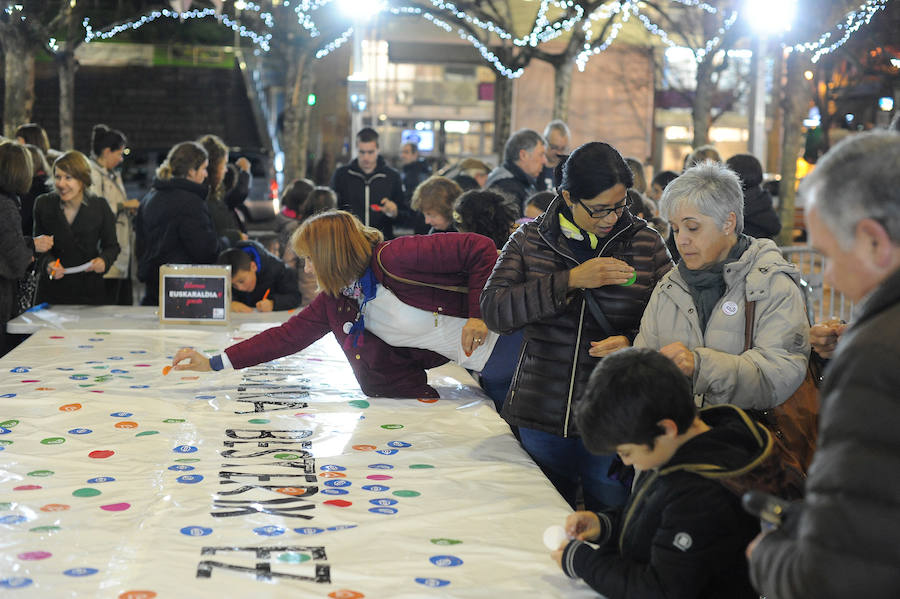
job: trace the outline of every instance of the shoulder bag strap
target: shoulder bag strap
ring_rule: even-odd
[[[382,263],[381,254],[390,242],[386,242],[377,252],[376,259],[379,266],[385,275],[396,281],[416,286],[420,286],[434,288],[446,291],[468,294],[470,288],[463,286],[450,286],[423,282],[405,278],[395,275],[387,270]]]
[[[585,300],[589,309],[589,310],[597,323],[608,337],[613,335],[614,329],[602,310],[599,304],[589,289],[584,289],[583,291]]]
[[[752,346],[756,301],[751,301],[745,303],[745,340],[744,351],[749,350]]]

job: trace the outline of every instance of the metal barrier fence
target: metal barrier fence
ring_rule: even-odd
[[[841,293],[830,287],[824,286],[824,272],[826,261],[825,256],[808,246],[786,246],[780,248],[785,258],[798,266],[802,273],[801,284],[806,302],[808,317],[813,324],[831,318],[839,318],[845,321],[850,321],[853,304]]]

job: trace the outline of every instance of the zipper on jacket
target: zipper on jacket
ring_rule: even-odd
[[[567,439],[569,421],[571,413],[572,398],[578,366],[578,354],[583,331],[583,324],[586,301],[582,297],[582,304],[579,318],[578,331],[573,357],[573,363],[567,400],[566,412],[562,437]]]
[[[521,368],[527,348],[527,341],[523,341],[522,346],[514,374],[515,378],[510,385],[512,390],[508,403],[511,407],[515,396],[519,379],[521,375]]]
[[[625,513],[620,533],[618,545],[620,554],[621,554],[623,546],[626,530],[639,503],[643,500],[643,496],[655,480],[659,475],[659,471],[654,471],[652,474],[648,475],[647,479],[638,491],[632,496],[632,500]]]

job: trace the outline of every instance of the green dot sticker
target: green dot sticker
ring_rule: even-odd
[[[49,470],[34,470],[36,471],[29,472],[27,476],[42,477],[46,477],[51,476],[55,473]]]
[[[408,467],[411,469],[427,469],[434,468],[434,466],[429,464],[413,464]]]
[[[636,282],[637,274],[635,269],[631,277],[627,282],[620,284],[622,286],[630,286],[632,285]]]
[[[367,408],[371,405],[368,401],[364,400],[353,400],[348,402],[350,406],[363,409]]]
[[[280,554],[277,558],[280,562],[289,563],[302,563],[310,560],[311,558],[308,554],[289,552],[291,553],[284,553]]]
[[[297,454],[289,453],[279,453],[274,455],[275,458],[285,460],[290,460],[299,459],[301,456]]]
[[[393,495],[400,497],[416,497],[421,495],[421,493],[416,491],[408,490],[398,490],[393,492]]]
[[[401,424],[386,424],[381,426],[381,428],[391,430],[401,429],[405,426]]]
[[[81,488],[73,491],[72,495],[76,497],[92,497],[100,495],[101,493],[99,490],[91,488]]]
[[[49,525],[44,526],[40,526],[29,529],[30,532],[35,532],[39,533],[44,532],[53,532],[61,530],[61,526]]]
[[[256,424],[266,424],[270,422],[270,420],[266,419],[255,418],[253,419],[248,420],[249,423]]]
[[[13,441],[9,440],[0,440],[0,446],[7,446],[13,444]]]
[[[61,444],[65,442],[65,438],[59,437],[51,437],[40,440],[42,444],[48,445]]]
[[[444,538],[434,538],[429,541],[434,544],[444,546],[454,545],[463,543],[462,541],[454,539]]]
[[[164,424],[165,423],[180,423],[185,422],[185,419],[173,418],[163,419]]]
[[[153,435],[157,434],[160,432],[151,430],[149,431],[144,431],[140,432],[135,435],[137,437]]]
[[[201,461],[199,458],[180,458],[173,461],[180,463],[193,463]]]
[[[0,510],[7,510],[11,509],[13,503],[9,502],[0,502]]]
[[[12,428],[18,425],[19,421],[15,419],[10,419],[12,420],[7,420],[3,422],[0,422],[0,427],[5,428]]]

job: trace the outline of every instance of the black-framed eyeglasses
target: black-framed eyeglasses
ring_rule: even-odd
[[[580,199],[576,200],[588,214],[591,218],[600,219],[605,218],[611,213],[615,212],[617,217],[622,215],[628,203],[627,199],[626,199],[610,208],[593,209],[589,207]]]

